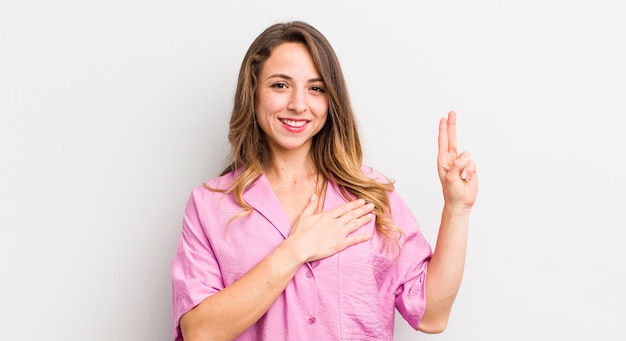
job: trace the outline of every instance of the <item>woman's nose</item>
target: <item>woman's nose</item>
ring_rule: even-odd
[[[304,112],[307,110],[306,97],[306,96],[303,90],[297,90],[297,89],[293,91],[291,95],[289,104],[288,109],[292,110],[299,114]]]

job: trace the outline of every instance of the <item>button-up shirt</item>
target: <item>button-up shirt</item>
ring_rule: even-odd
[[[302,265],[288,285],[264,315],[253,325],[236,339],[241,341],[258,340],[377,340],[393,340],[395,308],[413,328],[417,328],[425,307],[425,284],[426,268],[432,252],[430,245],[424,238],[414,216],[396,191],[388,193],[393,222],[404,232],[398,247],[376,231],[374,219],[355,232],[372,234],[371,240],[350,247],[329,257]],[[232,195],[210,191],[202,186],[193,189],[184,212],[182,231],[172,263],[174,341],[183,340],[179,323],[182,316],[205,299],[228,286],[243,276],[288,237],[291,226],[283,209],[266,177],[262,176],[244,192],[243,199],[255,209],[250,215],[232,218],[243,210],[235,201]],[[322,210],[327,211],[347,202],[334,182],[329,180]],[[207,187],[225,189],[232,187],[236,173],[230,173],[207,182]],[[380,174],[370,170],[369,175],[381,181],[386,181]]]

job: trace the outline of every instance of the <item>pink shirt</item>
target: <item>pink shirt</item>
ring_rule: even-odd
[[[374,220],[361,228],[355,233],[372,233],[374,237],[367,242],[350,247],[330,257],[303,265],[263,317],[241,335],[237,340],[325,340],[393,340],[395,308],[411,326],[416,328],[425,309],[425,285],[426,267],[431,255],[431,247],[424,238],[414,217],[400,196],[395,191],[389,194],[394,223],[404,231],[406,239],[402,239],[400,252],[384,253],[386,238],[376,234]],[[283,241],[289,234],[290,224],[267,179],[262,175],[244,194],[244,199],[255,209],[251,215],[235,219],[225,228],[228,221],[242,209],[235,203],[232,196],[210,191],[202,187],[194,188],[185,209],[181,236],[172,263],[174,337],[176,341],[183,340],[179,324],[180,317],[209,296],[218,292],[244,275]],[[329,181],[323,209],[328,210],[346,202],[334,183]],[[212,180],[206,184],[214,188],[230,188],[235,175],[231,173]],[[370,177],[383,179],[372,171]]]

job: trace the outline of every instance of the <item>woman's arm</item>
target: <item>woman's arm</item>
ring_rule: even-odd
[[[457,148],[456,125],[456,116],[455,112],[450,112],[447,119],[441,119],[439,126],[438,151],[438,172],[442,185],[445,202],[436,244],[433,254],[428,266],[426,280],[426,308],[419,325],[418,329],[427,333],[441,333],[445,328],[463,276],[465,260],[470,212],[476,198],[478,186],[475,163],[471,160],[470,153],[464,152],[458,155]]]
[[[368,240],[372,236],[362,235],[347,236],[371,220],[373,205],[367,204],[362,200],[355,200],[324,213],[314,214],[317,204],[314,195],[294,225],[290,236],[265,258],[241,278],[221,291],[204,299],[201,303],[182,316],[180,324],[184,339],[188,341],[228,340],[234,339],[255,323],[269,308],[282,292],[298,270],[304,263],[327,257],[348,247]]]

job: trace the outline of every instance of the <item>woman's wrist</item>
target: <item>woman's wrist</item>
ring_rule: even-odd
[[[305,253],[302,247],[299,247],[291,237],[289,237],[283,241],[277,249],[277,251],[284,255],[288,259],[296,262],[301,265],[307,262],[309,257]]]
[[[468,217],[470,216],[472,208],[472,206],[461,203],[451,204],[453,203],[444,203],[443,212],[444,214],[455,217],[459,218]]]

